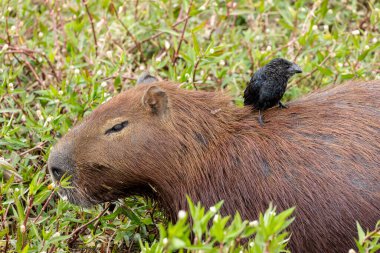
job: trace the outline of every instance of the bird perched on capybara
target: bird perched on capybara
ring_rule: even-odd
[[[262,126],[263,122],[263,119],[261,111],[265,110],[278,104],[282,109],[287,107],[280,102],[286,90],[287,84],[290,77],[297,73],[302,73],[301,68],[296,64],[281,58],[277,58],[272,60],[266,65],[255,72],[248,84],[244,92],[244,105],[252,105],[254,109],[259,110],[259,121]]]
[[[48,163],[49,170],[55,181],[65,174],[70,175],[73,188],[62,189],[60,193],[74,203],[86,206],[135,194],[149,196],[157,200],[163,209],[172,220],[176,219],[178,211],[187,207],[185,194],[209,207],[224,198],[223,214],[233,214],[238,210],[243,218],[253,220],[273,202],[280,211],[296,205],[296,219],[290,227],[292,235],[288,246],[294,252],[345,252],[355,246],[353,239],[356,235],[356,220],[365,228],[373,228],[380,215],[380,81],[368,82],[354,82],[320,91],[293,102],[288,110],[271,110],[266,113],[271,119],[264,128],[259,127],[255,114],[247,107],[239,108],[231,104],[230,98],[219,93],[183,90],[168,82],[139,85],[119,95],[102,105],[64,136],[51,151]]]

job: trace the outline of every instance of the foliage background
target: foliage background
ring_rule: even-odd
[[[159,237],[156,223],[164,221],[163,216],[152,201],[137,197],[124,200],[106,207],[100,206],[93,209],[82,209],[59,199],[47,176],[46,163],[50,147],[72,126],[99,105],[114,95],[134,85],[141,72],[148,70],[158,77],[178,82],[187,89],[217,90],[231,94],[238,106],[242,106],[242,91],[253,72],[275,57],[282,57],[297,62],[305,72],[293,78],[285,95],[285,100],[294,99],[317,88],[351,79],[380,80],[379,28],[380,14],[380,2],[372,0],[320,0],[316,1],[296,0],[291,2],[275,0],[263,1],[190,1],[168,0],[146,1],[82,1],[2,0],[0,6],[0,128],[0,199],[0,248],[19,251],[27,245],[29,251],[59,252],[68,250],[68,242],[75,248],[82,246],[108,252],[112,250],[135,251],[139,239],[150,242]]]

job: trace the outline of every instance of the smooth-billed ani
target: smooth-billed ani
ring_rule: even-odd
[[[297,73],[302,73],[301,68],[296,64],[281,58],[275,58],[266,65],[258,70],[252,77],[247,86],[244,92],[244,105],[252,105],[254,109],[259,110],[259,123],[263,125],[262,111],[272,107],[278,104],[280,108],[287,108],[280,101],[284,94],[290,77]]]

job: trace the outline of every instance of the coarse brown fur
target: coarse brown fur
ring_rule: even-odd
[[[62,191],[72,202],[85,205],[108,201],[133,194],[148,195],[158,200],[169,216],[175,221],[178,210],[186,208],[186,194],[209,207],[220,200],[225,199],[223,214],[233,214],[238,210],[244,219],[257,219],[259,213],[265,210],[271,201],[280,211],[296,205],[296,219],[290,228],[292,235],[289,245],[293,252],[344,252],[355,247],[356,228],[355,221],[359,221],[364,228],[372,228],[380,217],[380,81],[363,82],[348,83],[313,93],[301,99],[289,103],[289,109],[283,110],[274,108],[265,112],[266,123],[262,128],[258,125],[256,113],[249,108],[239,108],[230,103],[230,98],[219,93],[182,90],[168,81],[138,86],[117,96],[97,109],[79,125],[72,129],[54,148],[49,159],[49,168],[66,164],[64,169],[71,175],[74,189]],[[114,125],[127,119],[130,124],[120,132],[105,135],[105,131]],[[155,95],[147,94],[151,87],[159,93]]]

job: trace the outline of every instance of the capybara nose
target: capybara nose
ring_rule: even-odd
[[[49,172],[54,181],[60,181],[63,176],[68,177],[68,176],[72,176],[74,171],[74,163],[72,158],[71,145],[67,145],[65,143],[57,145],[52,150],[49,156],[48,162],[48,166]]]
[[[50,170],[50,172],[52,176],[56,181],[60,181],[60,179],[61,179],[64,174],[65,176],[65,170],[61,168],[57,167],[51,167]]]

